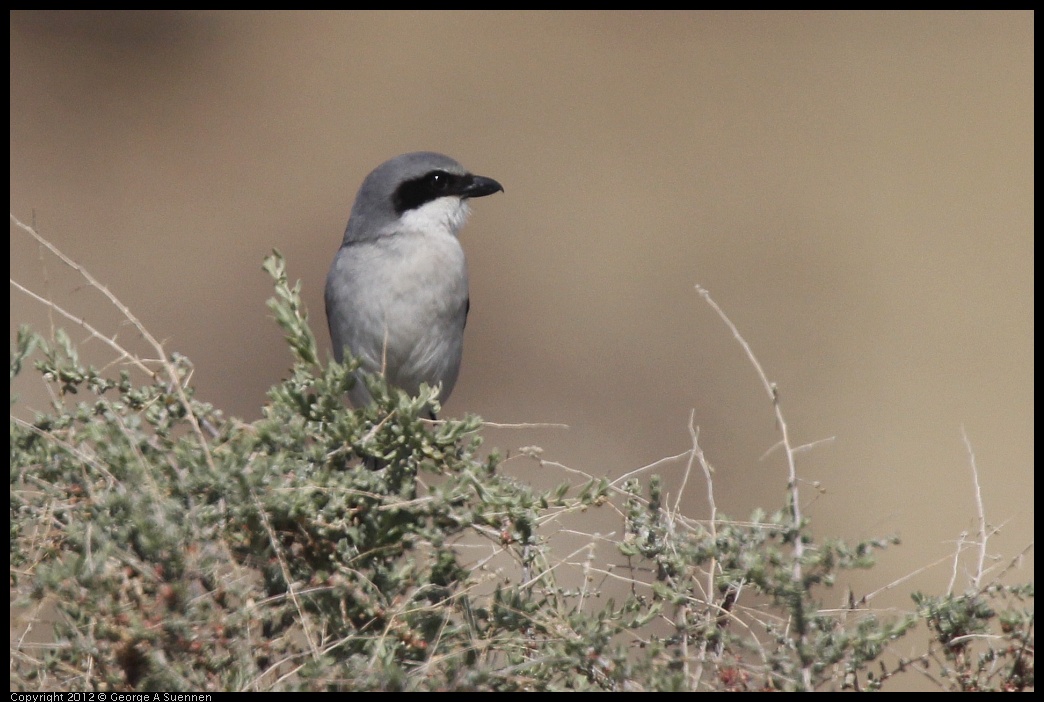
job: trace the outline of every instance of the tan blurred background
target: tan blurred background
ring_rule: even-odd
[[[952,553],[961,532],[975,530],[974,492],[962,427],[974,447],[989,523],[1003,526],[989,550],[1005,562],[1031,543],[1033,527],[1033,15],[1029,13],[94,13],[14,12],[11,16],[11,209],[105,282],[169,347],[194,359],[199,396],[247,420],[259,417],[266,389],[287,373],[290,355],[264,304],[272,289],[260,261],[275,246],[288,257],[291,278],[300,278],[324,352],[328,347],[321,291],[356,189],[368,171],[390,156],[418,148],[442,151],[505,185],[506,193],[476,201],[462,239],[469,258],[472,303],[462,373],[446,414],[472,412],[496,422],[562,422],[571,429],[490,430],[488,447],[543,446],[548,459],[612,478],[688,448],[690,410],[714,467],[718,509],[734,517],[782,505],[786,477],[779,452],[763,457],[778,439],[771,406],[737,343],[693,288],[702,284],[738,325],[779,390],[791,434],[797,444],[836,437],[800,457],[806,503],[816,533],[853,539],[899,533],[905,542],[855,583],[860,596]],[[119,319],[99,297],[12,227],[11,276],[113,333]],[[945,560],[876,602],[910,609],[909,589],[946,590],[953,564]],[[12,289],[11,330],[26,320],[47,329],[47,312]],[[534,484],[563,480],[563,473],[519,459],[505,469]],[[691,516],[707,515],[704,487],[694,476],[686,491]],[[601,532],[619,528],[608,514],[593,513]],[[683,465],[662,467],[676,491]],[[1031,553],[1019,580],[1032,579]]]

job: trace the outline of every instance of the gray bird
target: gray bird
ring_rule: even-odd
[[[469,299],[465,256],[457,237],[469,214],[468,199],[490,195],[504,189],[496,180],[468,173],[456,160],[432,151],[402,154],[378,166],[366,177],[357,193],[343,239],[328,274],[325,292],[326,312],[336,360],[341,363],[347,350],[369,373],[383,373],[388,383],[416,396],[421,383],[441,386],[439,402],[447,400],[458,378]],[[348,397],[357,408],[372,402],[371,394],[359,377]]]

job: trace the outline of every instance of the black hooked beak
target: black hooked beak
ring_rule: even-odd
[[[464,183],[459,193],[459,197],[464,198],[470,198],[487,196],[495,193],[504,191],[503,186],[497,181],[491,178],[476,175],[472,175],[469,182]]]

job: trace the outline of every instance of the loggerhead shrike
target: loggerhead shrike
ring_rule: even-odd
[[[469,173],[455,160],[433,151],[402,154],[378,166],[366,177],[357,193],[343,239],[328,274],[325,292],[326,312],[336,360],[342,362],[346,350],[360,361],[362,371],[382,373],[389,384],[416,396],[421,383],[441,384],[440,403],[448,398],[458,377],[469,299],[465,255],[456,236],[469,215],[468,198],[487,196],[504,189],[498,181]],[[348,396],[357,408],[373,401],[366,386],[359,377]]]

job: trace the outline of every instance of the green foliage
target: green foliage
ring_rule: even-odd
[[[723,518],[714,524],[714,532],[699,524],[689,528],[669,518],[661,506],[660,481],[655,477],[649,482],[650,500],[640,501],[641,484],[634,480],[624,487],[629,492],[627,536],[619,549],[628,557],[639,556],[654,563],[656,582],[653,587],[656,598],[685,609],[685,616],[677,620],[674,640],[708,641],[722,650],[739,651],[749,642],[735,636],[728,626],[739,591],[744,587],[769,600],[786,618],[780,623],[765,622],[769,643],[763,652],[770,666],[760,682],[765,689],[795,689],[803,687],[801,671],[807,667],[812,673],[809,687],[815,689],[829,684],[836,676],[838,666],[856,673],[880,656],[884,644],[902,636],[916,623],[912,617],[896,623],[882,623],[872,616],[859,616],[854,630],[847,629],[835,616],[820,614],[821,605],[814,597],[817,586],[830,585],[839,570],[871,567],[870,552],[885,545],[881,542],[866,542],[850,547],[838,541],[815,545],[809,539],[801,559],[801,578],[795,578],[795,556],[790,546],[796,538],[807,539],[803,529],[795,536],[792,525],[782,511],[768,518],[758,513],[744,525]],[[701,604],[706,601],[706,573],[714,572],[713,589],[719,607],[708,609]]]
[[[142,381],[85,366],[68,337],[59,332],[51,342],[21,329],[11,353],[12,382],[31,358],[54,398],[49,412],[11,421],[11,591],[15,607],[53,625],[48,646],[11,645],[12,690],[474,690],[493,691],[622,690],[877,689],[893,670],[874,678],[870,666],[918,621],[912,616],[889,622],[855,606],[840,613],[824,611],[818,597],[846,569],[869,567],[881,541],[817,543],[786,509],[745,522],[688,520],[664,508],[659,477],[617,488],[603,476],[539,492],[503,474],[499,453],[481,456],[479,417],[433,422],[426,418],[437,389],[423,387],[416,398],[385,386],[379,377],[357,377],[357,363],[323,365],[299,295],[277,253],[264,262],[276,285],[271,308],[294,357],[287,379],[272,388],[262,419],[248,425],[193,398],[188,359],[170,358]],[[1021,689],[1032,685],[1032,588],[1007,588],[950,599],[917,595],[918,616],[932,629],[959,689]],[[593,508],[619,511],[624,536],[599,554],[594,536],[584,566],[556,553],[548,525]],[[353,411],[344,402],[353,382],[367,382],[375,403]],[[1003,642],[972,662],[973,638],[998,626]],[[603,600],[592,573],[626,582],[625,595]]]
[[[1018,586],[992,585],[981,592],[971,592],[961,595],[931,596],[918,592],[912,595],[920,617],[926,622],[938,647],[928,654],[939,660],[939,670],[952,691],[1022,691],[1033,687],[1034,614],[1031,606],[1025,607],[1034,599],[1034,586],[1030,584]],[[997,604],[1003,604],[1004,610],[996,610]]]

